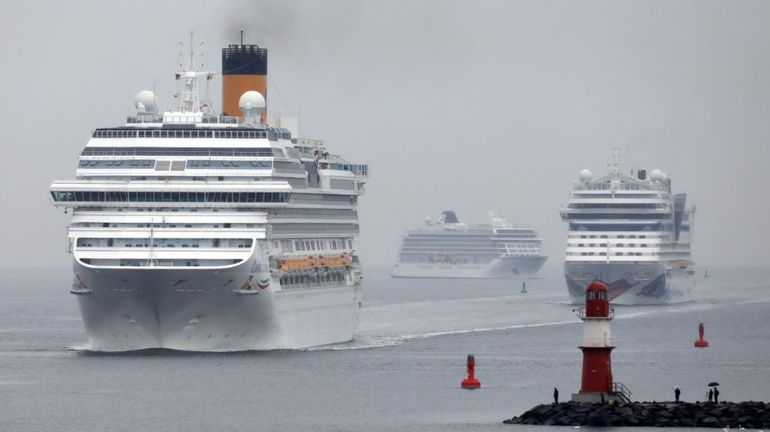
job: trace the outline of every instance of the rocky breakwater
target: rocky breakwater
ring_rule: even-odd
[[[770,404],[762,402],[723,402],[718,404],[704,403],[644,402],[634,402],[626,404],[589,403],[567,402],[565,403],[539,405],[521,415],[502,422],[509,424],[570,426],[580,425],[591,426],[642,426],[665,427],[740,427],[756,429],[770,429]]]

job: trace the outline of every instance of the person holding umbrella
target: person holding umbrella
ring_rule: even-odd
[[[718,399],[719,391],[717,387],[718,387],[719,383],[717,382],[711,382],[707,385],[710,387],[713,387],[713,389],[709,389],[709,402],[713,401],[712,400],[712,394],[713,396],[714,403],[718,403]]]

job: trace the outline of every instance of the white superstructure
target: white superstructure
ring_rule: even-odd
[[[614,149],[607,176],[594,179],[590,170],[582,170],[571,194],[568,205],[560,210],[562,219],[569,224],[565,261],[565,277],[570,297],[574,303],[582,303],[585,297],[585,287],[596,278],[608,284],[610,300],[618,304],[655,304],[683,301],[695,283],[691,248],[694,206],[686,206],[686,194],[671,194],[671,179],[659,170],[651,170],[648,178],[646,170],[638,170],[635,176],[621,174],[620,149]]]
[[[354,241],[359,231],[356,203],[368,177],[367,166],[352,164],[329,152],[322,141],[301,138],[293,131],[264,121],[265,99],[258,91],[248,91],[239,100],[244,117],[216,116],[198,97],[198,79],[210,78],[212,73],[196,71],[191,65],[176,75],[183,84],[176,109],[159,115],[154,94],[146,90],[137,95],[137,113],[122,126],[96,129],[79,157],[75,180],[54,181],[50,188],[55,206],[73,212],[68,234],[68,248],[74,259],[74,280],[71,292],[77,295],[91,349],[113,351],[160,348],[187,350],[237,350],[299,348],[352,340],[358,322],[361,276]],[[253,46],[229,46],[240,53]],[[259,51],[266,63],[266,49]]]
[[[542,242],[534,229],[511,226],[504,218],[496,216],[490,212],[490,224],[470,226],[459,221],[455,213],[449,210],[444,212],[436,223],[428,219],[424,228],[406,233],[403,238],[398,262],[391,273],[393,277],[461,278],[503,278],[530,277],[536,274],[548,258],[542,254],[541,248]]]

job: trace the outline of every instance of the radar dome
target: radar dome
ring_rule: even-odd
[[[650,173],[650,179],[654,181],[661,181],[665,180],[666,176],[665,175],[661,170],[657,169],[653,169]]]
[[[242,94],[239,100],[239,107],[246,117],[249,117],[258,115],[265,110],[266,104],[265,98],[261,93],[251,90],[253,91],[248,91]]]
[[[135,105],[136,109],[139,114],[153,114],[157,112],[157,100],[155,94],[151,91],[147,90],[143,90],[138,93],[135,98]]]
[[[591,170],[587,169],[584,169],[579,172],[579,177],[582,181],[587,182],[591,180],[592,178],[592,174]]]

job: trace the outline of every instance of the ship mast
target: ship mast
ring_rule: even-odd
[[[613,147],[612,152],[611,158],[607,163],[608,168],[611,175],[616,176],[620,173],[620,168],[623,163],[622,158],[622,149],[619,147]]]
[[[213,72],[207,71],[198,71],[194,62],[196,56],[194,48],[194,32],[190,31],[189,59],[186,69],[178,70],[175,74],[176,80],[184,80],[184,87],[175,95],[179,102],[177,108],[179,112],[201,112],[201,104],[199,92],[199,78],[204,77],[208,80],[213,79]]]

